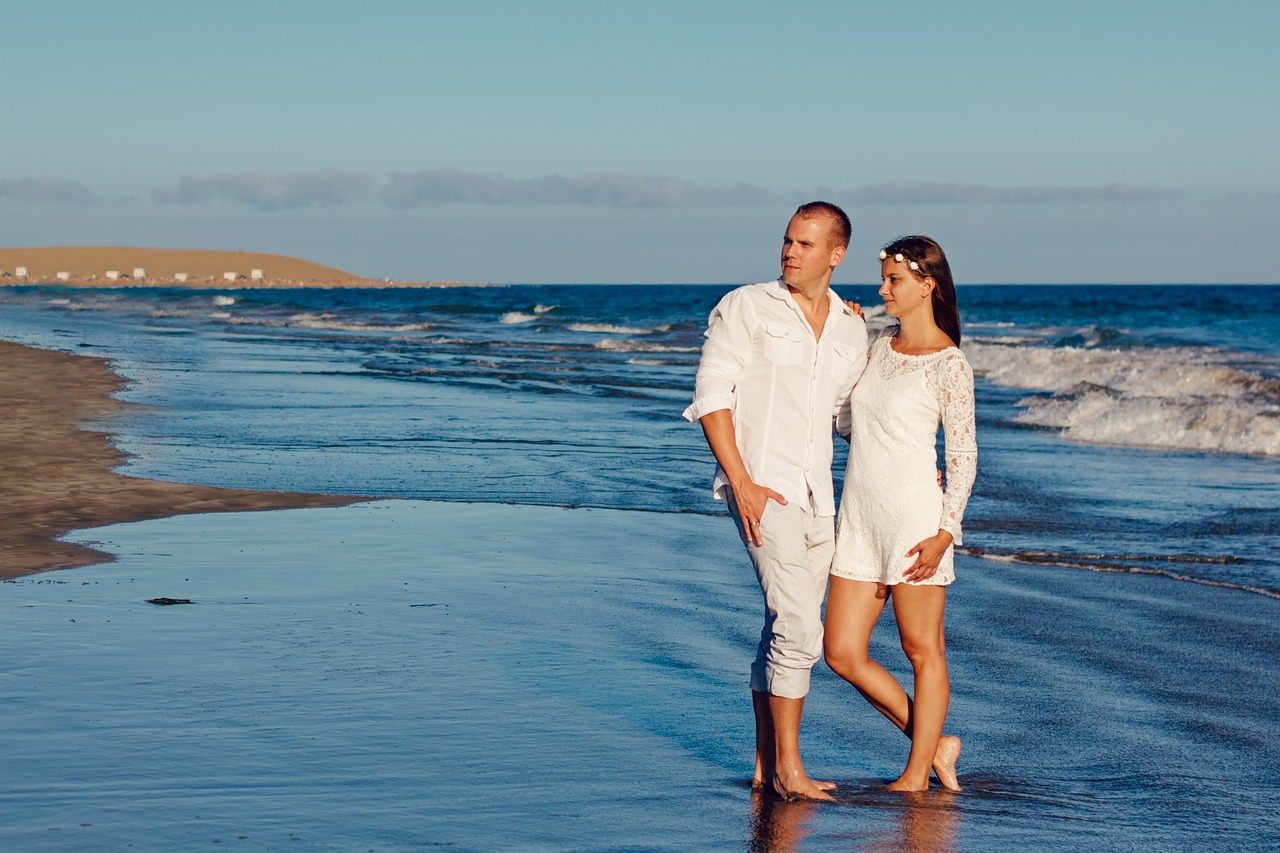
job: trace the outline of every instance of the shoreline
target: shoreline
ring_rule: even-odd
[[[87,421],[109,418],[133,405],[112,397],[127,384],[103,359],[32,348],[0,340],[0,398],[7,411],[0,423],[0,473],[7,493],[0,507],[0,581],[41,572],[115,561],[114,556],[85,546],[62,541],[57,538],[76,530],[184,514],[344,506],[367,499],[359,496],[322,495],[219,488],[129,477],[114,471],[129,457],[110,442],[109,434],[79,427]]]

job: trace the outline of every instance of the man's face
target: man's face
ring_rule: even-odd
[[[828,282],[830,272],[844,259],[845,247],[838,245],[835,239],[833,220],[828,216],[818,215],[814,216],[794,216],[790,221],[784,237],[781,258],[782,278],[787,285],[802,290]]]

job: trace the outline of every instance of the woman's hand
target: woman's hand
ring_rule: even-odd
[[[937,534],[920,542],[907,552],[906,557],[916,556],[916,559],[903,576],[903,582],[914,583],[929,579],[937,572],[939,564],[947,549],[952,544],[953,538],[952,534],[944,530],[939,530]]]
[[[860,318],[865,319],[864,313],[859,303],[851,300],[844,300],[847,306]]]

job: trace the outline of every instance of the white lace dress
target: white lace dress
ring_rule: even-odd
[[[832,574],[839,577],[895,585],[916,559],[903,556],[918,543],[944,529],[953,534],[955,545],[962,544],[961,520],[975,478],[977,458],[972,371],[963,353],[955,346],[921,357],[899,354],[890,345],[896,326],[883,331],[871,345],[868,365],[851,395],[851,445],[839,514]],[[953,548],[948,548],[936,574],[921,584],[948,585],[954,580]],[[937,486],[936,435],[940,422],[944,428],[946,492]]]

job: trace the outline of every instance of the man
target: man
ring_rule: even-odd
[[[799,727],[811,670],[822,652],[821,607],[834,548],[835,504],[831,471],[833,422],[842,435],[848,435],[849,423],[838,417],[866,363],[867,335],[864,321],[829,289],[832,273],[845,257],[851,231],[847,215],[833,204],[815,201],[801,206],[789,222],[783,242],[779,280],[741,287],[725,295],[710,315],[692,402],[683,417],[699,421],[718,464],[713,487],[716,497],[725,500],[755,568],[765,600],[765,622],[750,678],[756,722],[755,785],[770,786],[782,797],[830,800],[830,783],[816,783],[805,774],[799,752]]]

